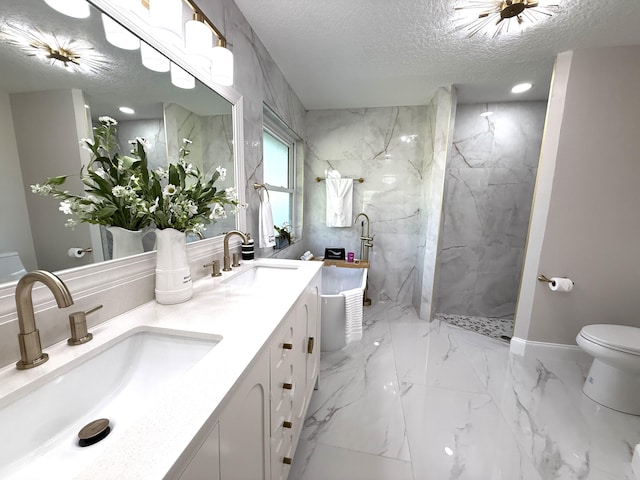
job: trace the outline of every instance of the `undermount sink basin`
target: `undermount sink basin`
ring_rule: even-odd
[[[275,288],[280,287],[288,280],[292,279],[298,267],[294,265],[274,264],[270,265],[255,265],[230,277],[221,283],[238,286],[262,288]]]
[[[54,372],[42,384],[25,386],[9,404],[6,399],[0,400],[0,478],[20,479],[45,478],[72,478],[100,452],[125,432],[171,382],[185,373],[216,346],[222,337],[212,335],[205,338],[189,336],[173,332],[169,334],[152,331],[128,332],[116,339],[112,345],[97,354],[91,352]],[[103,441],[83,448],[78,445],[78,433],[86,424],[101,418],[109,418],[111,432]]]

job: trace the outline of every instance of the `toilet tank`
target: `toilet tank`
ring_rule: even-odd
[[[22,275],[26,273],[26,271],[17,252],[6,252],[4,253],[0,253],[0,283],[10,282],[19,280]]]

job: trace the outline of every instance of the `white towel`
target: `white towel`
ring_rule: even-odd
[[[326,198],[327,202],[326,209],[326,225],[329,227],[351,227],[353,195],[353,179],[333,178],[326,177]]]
[[[259,248],[265,248],[275,246],[275,234],[272,210],[268,194],[260,190],[259,194],[260,198],[259,217]]]
[[[362,339],[363,300],[364,289],[360,288],[353,289],[340,292],[341,295],[345,297],[345,343],[347,344],[353,341],[357,341]]]

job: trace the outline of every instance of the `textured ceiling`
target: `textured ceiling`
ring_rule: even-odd
[[[543,99],[547,97],[555,56],[563,51],[602,46],[640,44],[640,0],[559,0],[560,12],[521,33],[467,38],[466,33],[455,29],[455,0],[326,0],[321,2],[309,0],[235,0],[237,4],[307,109],[349,108],[425,104],[439,86],[457,85],[460,103]],[[509,92],[511,85],[530,80],[535,86],[529,93],[516,97]]]
[[[73,88],[82,90],[94,116],[108,115],[118,120],[163,118],[163,102],[179,104],[197,114],[206,115],[230,112],[229,103],[199,81],[193,90],[178,89],[171,84],[169,73],[152,72],[141,65],[139,50],[127,51],[114,47],[107,42],[104,36],[100,12],[92,7],[90,17],[85,19],[73,19],[57,12],[40,0],[0,0],[0,34],[8,26],[25,28],[55,35],[61,40],[72,39],[92,48],[92,52],[106,62],[102,72],[82,73],[71,73],[62,68],[28,55],[19,48],[0,40],[0,92],[17,93]],[[130,116],[120,113],[117,108],[123,105],[133,107],[137,115]]]

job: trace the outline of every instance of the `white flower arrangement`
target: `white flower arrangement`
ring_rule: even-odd
[[[154,225],[159,229],[172,228],[182,231],[191,230],[201,232],[207,224],[226,217],[225,205],[234,205],[234,213],[243,206],[239,205],[235,189],[217,189],[214,184],[218,180],[224,180],[227,170],[219,166],[209,179],[205,179],[198,168],[185,161],[189,153],[190,140],[185,138],[179,152],[178,162],[170,164],[167,169],[148,170],[145,148],[149,148],[148,141],[136,137],[130,156],[121,156],[118,152],[116,121],[109,117],[99,117],[100,126],[94,127],[94,138],[81,140],[81,145],[91,151],[94,157],[89,164],[81,169],[80,177],[84,185],[84,195],[76,195],[60,188],[69,176],[51,177],[41,184],[32,185],[32,191],[37,194],[48,195],[61,200],[60,211],[78,218],[67,220],[66,225],[73,227],[78,221],[109,226],[117,226],[131,230],[137,230]]]

